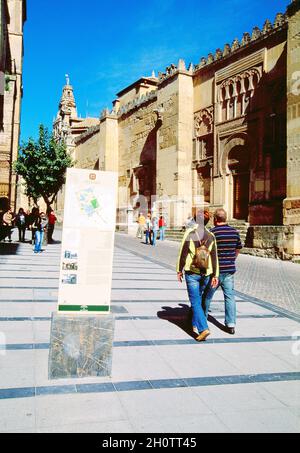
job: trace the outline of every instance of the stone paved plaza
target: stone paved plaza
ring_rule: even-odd
[[[189,329],[189,309],[185,285],[176,282],[175,266],[178,244],[167,242],[158,244],[156,248],[142,244],[139,240],[117,233],[113,272],[112,308],[115,318],[112,377],[48,380],[48,362],[51,315],[56,309],[59,271],[60,242],[50,245],[39,255],[33,255],[31,244],[0,244],[0,341],[0,432],[151,432],[155,433],[244,432],[300,432],[300,345],[294,337],[300,336],[299,295],[300,265],[245,256],[239,257],[236,281],[238,323],[235,337],[222,331],[224,309],[222,294],[216,293],[210,318],[211,337],[204,343],[194,342]],[[57,230],[53,238],[60,239]]]

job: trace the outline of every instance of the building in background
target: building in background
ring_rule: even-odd
[[[10,205],[12,209],[16,209],[17,178],[12,169],[12,164],[17,158],[19,144],[20,130],[20,113],[22,94],[22,75],[23,53],[23,27],[26,20],[26,0],[0,0],[0,111],[0,213]]]
[[[68,75],[66,75],[66,84],[63,88],[62,95],[59,104],[58,111],[53,123],[53,133],[56,141],[65,141],[69,153],[74,160],[76,159],[75,152],[75,142],[77,137],[85,133],[87,130],[92,129],[98,126],[100,122],[99,118],[82,118],[78,117],[75,99],[72,85],[70,85],[70,80]],[[60,219],[62,215],[64,202],[64,185],[56,196],[55,208]],[[95,168],[94,157],[89,162],[93,169]]]
[[[228,213],[230,221],[244,230],[249,252],[264,256],[273,256],[296,259],[300,257],[300,75],[300,0],[293,0],[285,13],[278,13],[272,23],[266,19],[262,30],[254,26],[252,33],[248,33],[201,59],[198,64],[186,66],[183,60],[169,66],[164,73],[141,78],[118,93],[112,109],[103,111],[98,122],[79,135],[70,124],[65,135],[60,118],[54,124],[54,134],[65,139],[76,161],[76,167],[115,171],[119,173],[118,209],[119,225],[132,225],[140,210],[151,210],[159,214],[167,214],[170,227],[176,228],[200,206],[206,205],[212,210],[223,206]],[[70,97],[69,115],[72,115],[72,89],[67,85],[64,89]]]

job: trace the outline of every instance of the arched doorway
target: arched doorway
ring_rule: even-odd
[[[0,199],[0,211],[6,211],[8,209],[9,205],[9,201],[8,197],[4,196],[1,196]]]
[[[233,196],[232,213],[234,219],[247,221],[249,212],[249,196],[250,174],[250,154],[247,146],[238,145],[231,149],[228,155],[228,167],[232,175],[233,189]]]

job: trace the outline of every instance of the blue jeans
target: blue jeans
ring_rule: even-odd
[[[36,231],[35,234],[35,243],[34,252],[40,252],[41,250],[43,241],[44,233],[43,231]]]
[[[207,319],[204,312],[202,305],[202,295],[210,281],[210,276],[204,276],[196,274],[190,273],[185,273],[185,278],[190,302],[193,313],[192,320],[192,325],[197,328],[198,332],[200,333],[208,328]]]
[[[156,242],[158,230],[153,230],[152,233],[152,245],[155,246],[156,244]]]
[[[160,240],[161,240],[163,241],[165,237],[165,227],[160,227]]]
[[[221,273],[219,277],[219,282],[217,288],[209,288],[204,300],[205,314],[207,318],[210,305],[212,299],[214,294],[218,287],[221,287],[224,295],[225,309],[225,325],[228,327],[235,327],[236,323],[236,306],[234,294],[234,274],[226,273]]]
[[[146,244],[150,243],[151,245],[151,232],[148,230],[146,230],[145,234],[146,234],[145,238],[146,242]]]

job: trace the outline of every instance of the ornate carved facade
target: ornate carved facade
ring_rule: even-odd
[[[142,78],[119,93],[111,111],[106,110],[101,113],[99,126],[88,130],[73,141],[74,151],[78,166],[85,167],[86,157],[94,155],[94,162],[89,163],[91,169],[97,160],[99,168],[119,172],[119,213],[125,221],[132,208],[137,215],[142,197],[146,198],[147,204],[146,209],[151,208],[150,196],[177,200],[182,216],[178,217],[176,210],[170,211],[169,225],[180,225],[181,219],[191,213],[200,205],[206,204],[212,210],[221,206],[228,211],[229,219],[263,227],[267,225],[293,225],[289,239],[282,244],[282,253],[288,255],[300,255],[300,221],[299,208],[300,204],[299,127],[300,106],[299,93],[299,35],[300,23],[299,0],[294,0],[284,14],[278,12],[273,23],[266,19],[262,29],[254,27],[252,33],[245,33],[241,39],[236,38],[233,42],[200,59],[198,64],[186,67],[184,60],[167,67],[165,72]]]

